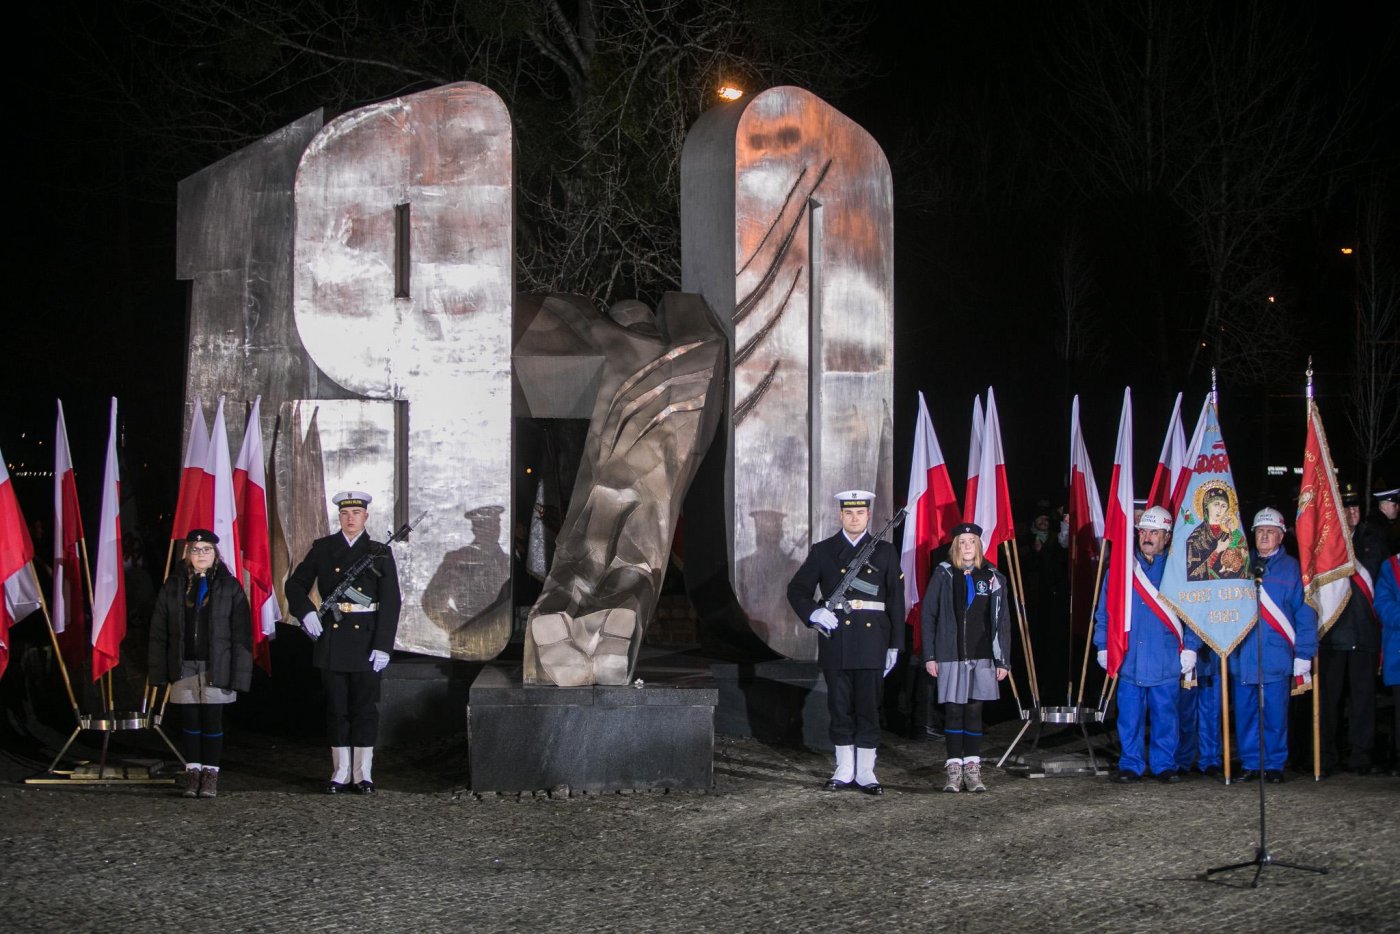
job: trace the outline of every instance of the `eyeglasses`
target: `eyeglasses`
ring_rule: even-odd
[[[212,546],[198,546],[189,548],[189,553],[192,555],[210,555],[215,552],[215,548]]]

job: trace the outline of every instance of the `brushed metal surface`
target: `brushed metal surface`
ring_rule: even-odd
[[[349,395],[324,378],[305,354],[292,317],[292,255],[295,173],[302,153],[323,122],[318,110],[182,180],[177,187],[176,277],[190,281],[189,313],[183,429],[188,430],[190,410],[198,397],[204,403],[206,424],[213,413],[213,402],[222,394],[229,399],[225,415],[234,452],[246,426],[247,407],[258,394],[263,395],[262,426],[265,446],[274,461],[268,471],[274,587],[285,611],[281,587],[294,552],[283,535],[287,518],[278,516],[277,506],[292,501],[291,473],[276,468],[275,439],[286,429],[278,410],[291,400],[317,395],[332,398]]]
[[[396,447],[380,452],[397,481],[397,521],[427,509],[429,517],[396,554],[405,601],[396,646],[410,651],[467,659],[492,659],[504,646],[510,633],[510,590],[509,524],[498,521],[511,502],[511,323],[513,287],[512,131],[502,100],[483,86],[466,81],[362,107],[328,123],[305,150],[296,179],[294,318],[305,352],[336,386],[357,397],[402,404]],[[396,297],[396,220],[406,203],[409,227],[407,297]],[[344,455],[322,431],[320,441],[327,464]],[[302,400],[303,412],[319,393]]]
[[[781,86],[706,112],[688,135],[682,159],[683,289],[702,294],[730,329],[733,351],[732,389],[717,451],[704,462],[687,502],[687,585],[703,617],[712,621],[740,615],[768,646],[792,659],[815,659],[815,637],[788,608],[784,588],[811,544],[839,528],[832,493],[853,486],[877,492],[876,516],[892,508],[893,276],[891,175],[884,154],[868,133],[807,90]],[[709,514],[723,499],[720,517]]]
[[[587,404],[591,412],[588,435],[567,513],[555,541],[554,560],[528,619],[523,677],[526,683],[567,685],[628,684],[645,629],[653,614],[669,558],[681,501],[717,427],[726,375],[726,341],[720,324],[700,296],[667,292],[654,315],[638,301],[619,302],[605,318],[583,296],[551,295],[544,299],[515,346],[516,360],[559,364],[516,368],[535,417],[560,417],[559,411]],[[597,388],[592,398],[570,402],[561,394],[533,384],[554,379],[563,386],[577,387],[582,369]]]

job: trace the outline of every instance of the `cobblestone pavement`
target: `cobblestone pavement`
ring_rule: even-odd
[[[818,791],[831,763],[820,754],[721,736],[716,742],[714,791],[706,793],[475,795],[464,787],[465,753],[460,742],[379,755],[375,766],[380,793],[371,798],[321,795],[328,760],[319,748],[256,735],[232,736],[218,800],[182,800],[168,786],[34,787],[15,783],[26,771],[15,759],[0,763],[0,931],[408,931],[915,930],[932,926],[953,931],[1266,929],[1375,931],[1400,928],[1400,778],[1343,776],[1316,783],[1299,777],[1268,791],[1268,842],[1275,858],[1327,867],[1327,876],[1269,867],[1258,890],[1249,888],[1253,869],[1200,880],[1207,867],[1252,858],[1258,837],[1258,787],[1197,780],[1123,787],[1092,777],[1017,778],[989,768],[987,794],[940,794],[942,742],[914,743],[888,737],[879,765],[884,797]],[[1003,748],[1010,734],[999,727],[991,735]]]

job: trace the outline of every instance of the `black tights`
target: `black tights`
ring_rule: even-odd
[[[219,767],[223,745],[223,704],[171,704],[170,708],[176,713],[175,721],[181,732],[181,749],[186,761],[208,767]]]
[[[983,729],[982,710],[983,703],[979,701],[970,701],[965,704],[945,703],[946,720],[945,729],[947,748],[947,758],[952,759],[960,759],[972,757],[980,757],[980,747]]]

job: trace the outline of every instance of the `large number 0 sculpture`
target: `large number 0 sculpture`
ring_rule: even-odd
[[[178,274],[194,281],[187,399],[262,395],[273,451],[275,557],[283,568],[329,527],[331,487],[371,487],[377,497],[371,513],[388,526],[426,509],[431,516],[398,554],[406,606],[397,647],[430,655],[486,660],[501,652],[510,633],[510,549],[512,372],[536,417],[550,417],[549,399],[590,420],[590,435],[549,578],[527,629],[525,679],[535,684],[625,683],[659,591],[682,498],[687,496],[687,579],[701,611],[745,622],[784,656],[812,658],[812,638],[785,608],[784,584],[809,543],[829,533],[830,490],[868,484],[889,504],[892,330],[890,180],[883,154],[865,132],[808,92],[780,87],[706,113],[692,133],[683,157],[684,288],[652,312],[637,302],[621,302],[606,318],[572,295],[523,301],[514,325],[511,127],[502,101],[483,86],[463,82],[361,108],[324,125],[315,113],[180,184]]]

